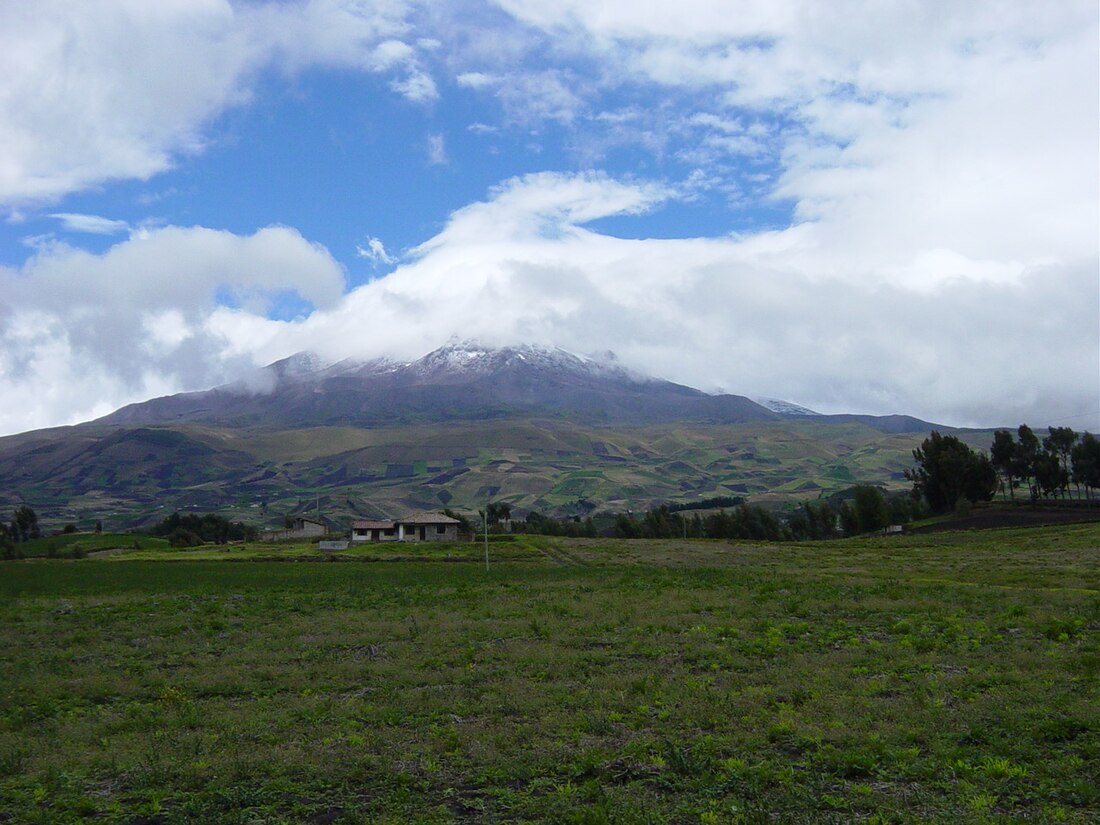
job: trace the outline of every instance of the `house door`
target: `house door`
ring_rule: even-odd
[[[423,525],[419,529],[419,539],[423,542],[426,538],[426,529]]]

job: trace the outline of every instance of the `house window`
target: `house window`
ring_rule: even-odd
[[[382,532],[386,536],[393,536],[395,533],[395,528],[384,528]]]
[[[436,533],[440,535],[445,534],[446,530],[446,525],[436,525]]]

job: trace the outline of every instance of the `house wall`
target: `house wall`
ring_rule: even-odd
[[[457,541],[457,525],[451,524],[415,524],[413,525],[403,525],[403,540],[413,542],[424,541],[428,542],[437,541]]]
[[[352,529],[352,541],[356,543],[401,541],[408,542],[431,541],[458,541],[457,525],[451,524],[438,525],[434,524],[403,524],[399,523],[391,535],[386,535],[384,531],[378,528]],[[421,529],[423,529],[423,538],[421,538]],[[443,528],[441,533],[439,527]]]
[[[365,529],[353,529],[352,534],[352,541],[357,543],[374,542],[391,542],[399,540],[396,529],[392,530],[387,536],[387,531],[380,528],[367,528]]]
[[[301,539],[316,538],[326,534],[326,530],[323,525],[305,522],[304,527],[297,527],[293,529],[271,530],[261,532],[260,537],[260,541],[277,541]]]
[[[303,521],[296,524],[295,530],[291,531],[296,535],[311,537],[321,536],[326,533],[326,529],[323,525],[308,521]]]

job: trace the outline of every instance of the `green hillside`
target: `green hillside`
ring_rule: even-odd
[[[475,510],[491,498],[556,515],[592,510],[639,510],[660,502],[683,502],[721,495],[739,495],[777,505],[826,495],[862,482],[897,490],[909,486],[902,476],[925,433],[890,434],[859,422],[842,423],[799,419],[724,425],[691,424],[604,428],[554,420],[517,420],[374,428],[332,427],[270,432],[191,425],[125,428],[70,427],[0,440],[0,477],[7,479],[0,508],[31,502],[46,526],[74,523],[85,529],[100,519],[109,530],[129,529],[155,522],[172,510],[213,511],[256,525],[280,526],[285,515],[317,512],[340,521],[354,517],[395,515],[411,510]],[[988,446],[991,432],[963,433],[976,446]]]

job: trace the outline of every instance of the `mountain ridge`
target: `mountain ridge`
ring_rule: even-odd
[[[427,423],[532,416],[561,417],[587,424],[649,424],[688,421],[722,423],[774,420],[780,415],[741,395],[711,395],[690,387],[630,371],[613,359],[580,356],[562,349],[527,345],[495,348],[464,342],[445,345],[411,362],[398,362],[383,358],[364,362],[342,361],[326,367],[311,353],[300,353],[261,369],[264,380],[231,384],[204,391],[166,396],[126,406],[91,423],[102,424],[154,425],[190,421],[236,426],[303,426],[308,424],[378,426],[394,423]]]
[[[315,353],[301,352],[263,367],[252,381],[240,381],[203,391],[180,393],[131,404],[89,423],[99,425],[158,425],[190,422],[240,427],[367,426],[532,417],[562,418],[590,425],[638,425],[683,422],[724,424],[802,418],[825,422],[857,421],[885,432],[917,432],[938,426],[907,415],[821,414],[792,402],[775,399],[752,399],[738,394],[714,394],[626,369],[610,352],[598,357],[578,355],[563,349],[530,345],[490,347],[472,341],[452,342],[412,361],[345,359],[326,366]]]

